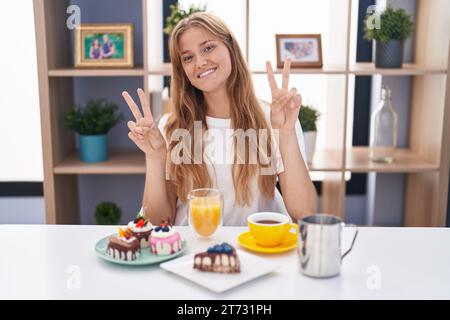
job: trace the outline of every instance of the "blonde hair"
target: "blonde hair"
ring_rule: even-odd
[[[180,53],[179,40],[183,33],[190,28],[199,27],[209,32],[223,42],[228,49],[230,54],[232,68],[231,73],[227,81],[227,93],[230,98],[231,120],[231,128],[248,129],[266,129],[268,134],[267,149],[267,155],[259,151],[260,140],[258,136],[257,148],[260,161],[256,164],[249,164],[249,139],[245,139],[245,164],[239,164],[234,161],[232,167],[232,174],[235,193],[235,202],[241,206],[251,204],[253,197],[250,187],[252,179],[259,173],[259,169],[265,167],[260,159],[271,153],[271,134],[262,109],[254,92],[251,76],[244,59],[239,46],[234,36],[222,20],[211,14],[202,12],[195,13],[179,22],[175,27],[170,37],[169,48],[172,66],[171,91],[171,99],[173,111],[164,130],[167,138],[178,128],[187,129],[193,138],[194,121],[202,121],[202,128],[207,130],[206,117],[206,105],[202,91],[192,86],[183,68]],[[188,192],[194,188],[212,187],[212,182],[205,163],[197,164],[175,164],[170,161],[170,156],[167,156],[169,173],[176,187],[177,195],[182,202],[186,202]],[[258,175],[258,186],[263,196],[267,198],[273,198],[275,189],[276,177],[272,175]],[[170,155],[178,142],[173,140],[169,145],[168,154]],[[235,157],[242,158],[234,140]],[[195,144],[191,144],[192,155]]]

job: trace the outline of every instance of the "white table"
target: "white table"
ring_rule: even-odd
[[[450,299],[450,229],[422,228],[361,228],[354,249],[344,260],[341,275],[335,278],[318,280],[306,277],[299,273],[297,254],[295,250],[283,254],[258,256],[278,262],[281,266],[274,272],[223,293],[217,294],[162,269],[158,265],[138,268],[123,267],[102,260],[94,253],[94,245],[100,238],[117,231],[116,227],[100,226],[11,225],[0,225],[0,299],[6,299],[81,299],[99,298],[138,299],[325,299],[370,299],[425,298]],[[225,241],[238,247],[237,236],[247,228],[227,227],[221,229],[214,243]],[[187,227],[179,227],[188,244],[187,254],[201,251],[214,242],[196,241]],[[343,249],[347,248],[353,233],[351,228],[343,232]]]

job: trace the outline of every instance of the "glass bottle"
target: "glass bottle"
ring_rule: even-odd
[[[371,117],[370,151],[370,158],[373,162],[390,163],[394,162],[394,155],[397,143],[397,115],[392,106],[391,99],[391,90],[387,87],[383,87],[381,91],[381,100],[377,106]]]

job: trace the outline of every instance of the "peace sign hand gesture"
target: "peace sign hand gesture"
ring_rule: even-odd
[[[160,160],[165,160],[167,149],[165,140],[158,128],[153,118],[150,108],[148,100],[143,90],[139,88],[137,91],[143,111],[143,117],[139,108],[127,91],[123,91],[122,95],[136,119],[136,122],[130,121],[127,123],[130,130],[128,137],[148,156]]]
[[[301,105],[302,100],[295,87],[288,90],[291,58],[286,59],[284,64],[281,88],[278,88],[274,75],[271,63],[267,60],[266,64],[267,74],[272,96],[271,109],[271,124],[274,129],[294,129],[296,121],[297,121]]]

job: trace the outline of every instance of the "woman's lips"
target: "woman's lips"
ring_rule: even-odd
[[[198,79],[202,79],[214,73],[217,69],[217,67],[213,67],[215,68],[211,68],[203,72],[197,76]]]

